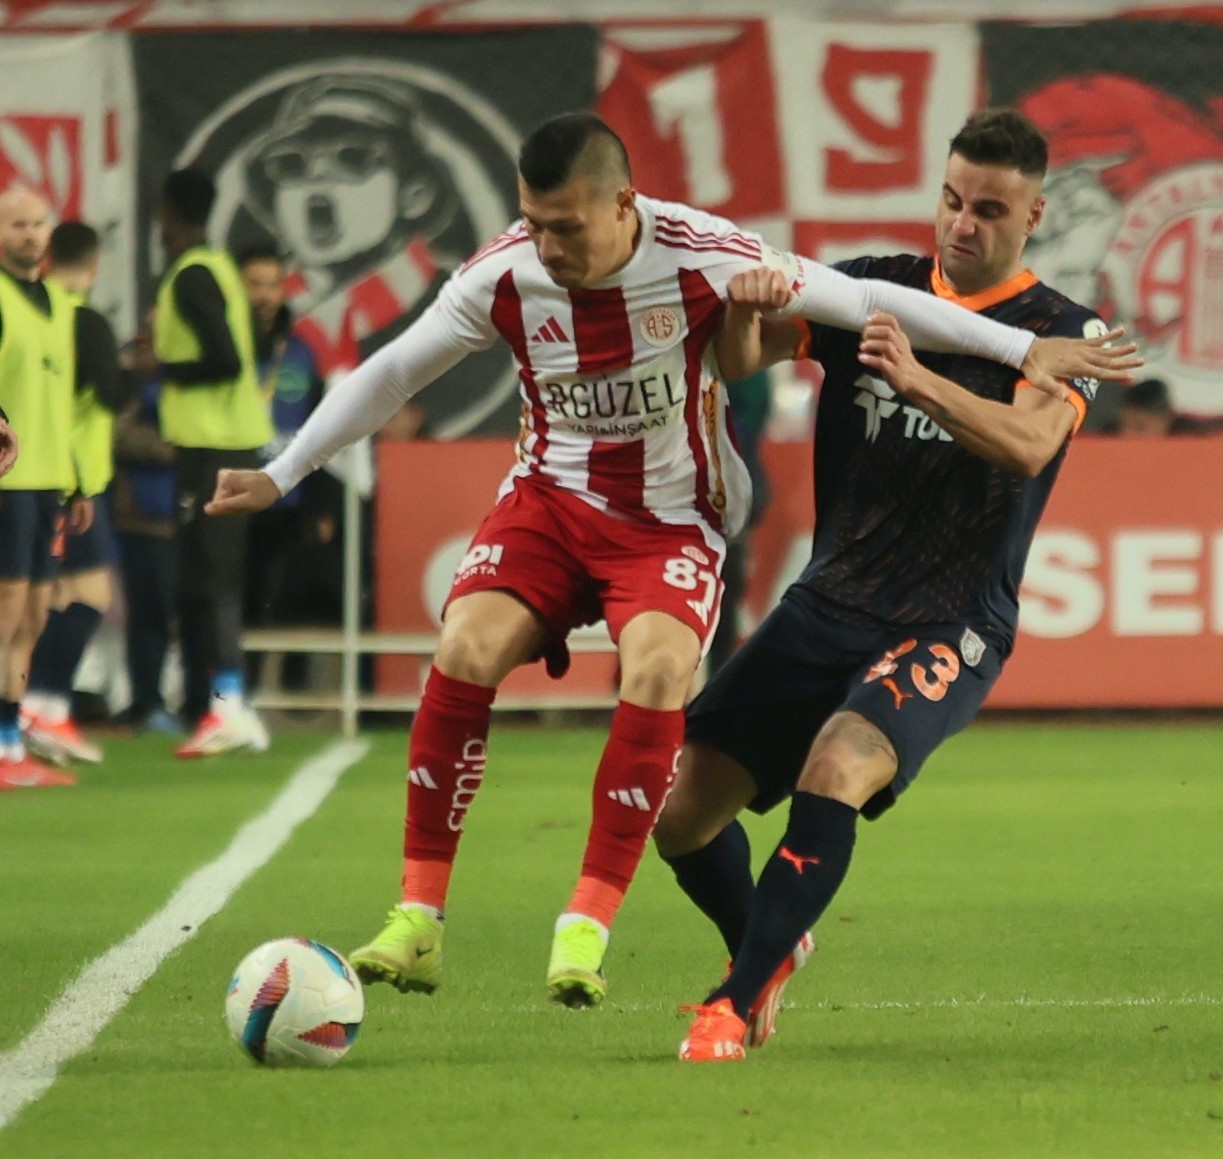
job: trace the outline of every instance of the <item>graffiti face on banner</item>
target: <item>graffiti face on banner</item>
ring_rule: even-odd
[[[210,227],[211,240],[236,253],[252,243],[274,244],[286,255],[289,301],[325,375],[348,370],[419,314],[451,270],[516,217],[516,131],[495,109],[448,74],[384,59],[344,58],[281,69],[231,98],[196,131],[173,163],[200,166],[215,176],[219,194]],[[431,392],[440,433],[463,434],[517,386],[505,351],[499,351],[468,381],[479,382],[479,399],[466,392]]]
[[[287,91],[268,130],[250,143],[244,175],[249,206],[261,217],[272,221],[281,240],[306,268],[334,270],[354,261],[375,260],[413,236],[433,245],[465,214],[462,198],[446,163],[430,149],[415,96],[408,86],[370,77],[326,77],[300,83]]]

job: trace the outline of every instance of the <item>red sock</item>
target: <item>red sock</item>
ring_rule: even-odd
[[[466,813],[482,781],[487,757],[487,742],[492,704],[496,690],[449,678],[434,667],[428,676],[421,704],[412,727],[409,748],[408,801],[404,845],[403,900],[422,903],[443,911],[451,872]]]
[[[592,822],[580,877],[568,910],[591,916],[609,929],[632,879],[672,781],[684,731],[683,710],[652,710],[621,701],[613,716],[610,734],[595,778]]]

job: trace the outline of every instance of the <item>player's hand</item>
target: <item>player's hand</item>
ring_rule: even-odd
[[[205,513],[211,516],[255,513],[269,507],[281,497],[280,491],[267,473],[260,470],[245,470],[223,469],[218,472],[217,484],[213,497],[204,507]]]
[[[77,496],[70,501],[65,529],[69,535],[79,535],[85,533],[92,525],[94,517],[94,504],[91,498]]]
[[[859,351],[859,361],[879,373],[892,388],[907,398],[916,398],[921,392],[919,387],[928,372],[917,360],[909,340],[896,317],[883,311],[872,314],[863,330]]]
[[[734,274],[727,284],[727,300],[729,305],[765,312],[782,308],[788,303],[793,295],[785,275],[779,270],[764,266]]]
[[[1144,359],[1137,355],[1138,345],[1132,342],[1114,346],[1108,344],[1124,336],[1124,328],[1119,327],[1096,337],[1075,339],[1065,337],[1039,338],[1034,341],[1024,361],[1022,369],[1027,381],[1032,385],[1060,399],[1067,400],[1071,392],[1064,379],[1085,378],[1129,384],[1136,380],[1132,371],[1144,365]]]
[[[7,474],[16,464],[19,452],[19,441],[16,433],[5,420],[0,419],[0,476]]]
[[[159,365],[151,340],[146,336],[138,336],[120,351],[120,365],[145,379],[150,379],[158,375]]]

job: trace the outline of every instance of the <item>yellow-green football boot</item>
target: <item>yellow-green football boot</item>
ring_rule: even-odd
[[[350,962],[362,982],[367,985],[378,982],[387,982],[402,992],[417,991],[431,994],[441,984],[443,921],[418,906],[397,906],[389,912],[386,927],[369,943],[350,953]]]
[[[604,933],[599,925],[590,919],[580,919],[557,930],[553,941],[546,982],[551,1000],[573,1008],[591,1007],[600,1004],[607,994],[608,986],[602,970],[602,963],[607,947]]]

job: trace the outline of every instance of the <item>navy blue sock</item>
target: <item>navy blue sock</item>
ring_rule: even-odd
[[[19,724],[19,713],[20,707],[18,702],[6,700],[0,700],[0,745],[18,744],[21,739]]]
[[[663,858],[673,871],[680,887],[700,910],[716,925],[733,960],[742,942],[755,890],[750,864],[750,846],[746,832],[738,821],[734,821],[703,848],[672,858]]]
[[[52,611],[32,657],[29,684],[30,691],[52,693],[70,697],[77,667],[86,648],[102,619],[102,612],[87,604],[75,602],[60,611]]]
[[[848,869],[856,834],[857,810],[842,802],[805,792],[794,793],[788,826],[781,842],[760,875],[744,939],[728,978],[706,1001],[729,997],[738,1015],[745,1018],[751,1006],[800,938],[815,924],[835,895]]]

